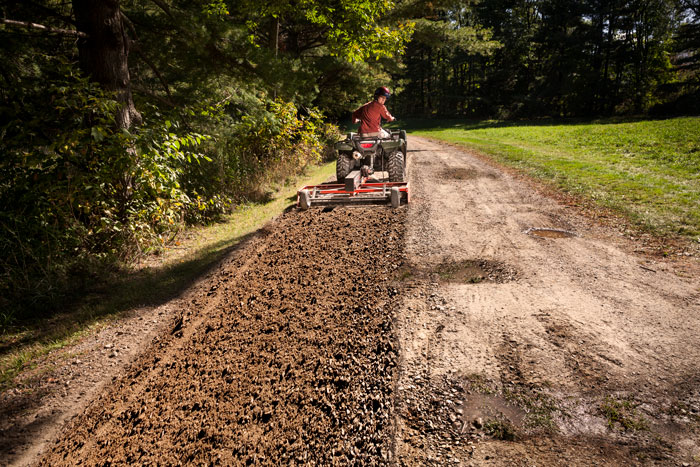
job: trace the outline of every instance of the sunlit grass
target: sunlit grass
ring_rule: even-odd
[[[310,169],[305,176],[288,181],[278,187],[267,202],[242,205],[219,223],[190,230],[164,249],[159,257],[149,257],[123,278],[103,285],[95,292],[87,296],[78,297],[77,303],[62,313],[18,323],[13,326],[3,326],[0,336],[0,390],[11,387],[21,372],[36,365],[37,361],[52,351],[74,343],[83,336],[101,329],[109,323],[142,306],[156,306],[171,299],[204,274],[244,239],[295,203],[297,190],[300,186],[323,182],[335,174],[335,163],[328,164]]]
[[[578,121],[484,122],[445,120],[436,121],[424,120],[410,121],[411,134],[436,138],[477,150],[566,191],[582,196],[623,215],[636,225],[659,234],[677,234],[695,239],[700,235],[700,116],[659,120],[605,120],[582,122]]]

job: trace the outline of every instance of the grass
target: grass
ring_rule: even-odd
[[[509,388],[505,387],[503,391],[504,398],[510,402],[522,408],[526,412],[525,427],[529,429],[542,429],[550,433],[558,432],[558,428],[554,418],[555,413],[559,413],[562,417],[567,415],[559,406],[555,398],[547,394],[536,389],[531,389],[520,387]]]
[[[625,431],[640,431],[649,429],[647,421],[638,412],[636,408],[639,404],[627,399],[618,399],[608,396],[600,405],[600,412],[607,420],[609,429],[613,429],[618,425]]]
[[[519,437],[517,429],[508,420],[499,418],[489,420],[484,423],[484,431],[495,439],[501,440],[512,441],[516,440]]]
[[[447,120],[409,120],[405,126],[413,135],[431,137],[464,146],[486,154],[506,165],[511,166],[567,192],[583,197],[620,214],[639,227],[659,235],[679,235],[700,242],[700,116],[658,120],[627,120],[611,119],[592,121],[541,121],[515,122]]]
[[[490,387],[484,375],[477,373],[473,373],[465,376],[465,381],[467,382],[468,386],[471,391],[483,394],[488,395],[494,394],[496,391]]]
[[[0,391],[15,385],[18,376],[22,371],[35,367],[38,361],[52,351],[73,344],[85,336],[97,331],[113,321],[142,306],[155,306],[167,302],[205,273],[244,239],[286,209],[296,201],[296,191],[299,186],[324,181],[334,174],[335,164],[329,163],[312,169],[303,177],[297,180],[290,180],[279,188],[268,202],[243,205],[218,224],[192,229],[171,245],[165,247],[159,257],[152,257],[121,279],[103,285],[95,292],[87,296],[79,297],[77,303],[60,313],[45,317],[38,317],[22,322],[4,323],[0,329]]]
[[[501,397],[509,403],[523,410],[525,414],[523,428],[530,431],[537,430],[555,434],[559,429],[554,419],[555,414],[566,417],[567,413],[561,408],[555,398],[535,388],[528,388],[520,386],[496,388],[481,374],[474,373],[465,376],[465,381],[468,386],[469,391],[486,395],[495,395]],[[490,435],[497,439],[506,440],[516,439],[520,434],[518,429],[505,418],[494,418],[487,421],[484,425],[484,430]]]

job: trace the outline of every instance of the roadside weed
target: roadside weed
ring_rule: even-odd
[[[618,426],[625,431],[645,431],[649,429],[648,423],[641,414],[638,413],[637,408],[639,404],[629,399],[617,399],[611,396],[607,396],[604,401],[599,405],[600,412],[607,420],[608,426],[611,430]]]
[[[487,420],[484,424],[484,431],[491,436],[496,439],[510,441],[515,441],[518,437],[518,433],[514,425],[506,419],[500,418]]]
[[[206,272],[242,240],[289,207],[295,196],[297,186],[322,182],[334,174],[334,163],[329,163],[310,169],[309,173],[299,178],[293,187],[290,182],[280,187],[267,202],[244,204],[224,218],[224,222],[189,230],[180,241],[164,245],[158,257],[149,256],[141,267],[135,267],[88,294],[75,297],[75,302],[64,307],[60,313],[29,317],[20,321],[7,312],[0,317],[0,392],[15,385],[17,377],[21,372],[36,365],[39,360],[54,350],[70,345],[89,333],[95,332],[134,309],[147,305],[158,305],[170,299]]]
[[[525,427],[531,429],[543,429],[548,432],[554,433],[559,430],[554,419],[554,414],[558,413],[565,417],[566,414],[558,404],[555,398],[549,395],[539,391],[515,387],[516,388],[504,388],[503,392],[505,399],[523,408],[526,412],[525,423]]]

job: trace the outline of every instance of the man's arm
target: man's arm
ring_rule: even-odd
[[[361,120],[360,115],[361,117],[361,111],[363,107],[361,107],[357,109],[352,113],[352,123],[355,124],[360,122]]]
[[[381,114],[382,118],[390,122],[394,121],[395,119],[388,111],[386,108],[386,106],[382,105]]]

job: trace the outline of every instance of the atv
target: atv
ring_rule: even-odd
[[[391,132],[383,131],[385,137],[379,136],[375,137],[361,136],[355,133],[349,133],[346,139],[334,144],[337,151],[336,175],[339,184],[346,178],[353,170],[360,169],[362,177],[368,177],[376,171],[388,172],[389,182],[406,182],[406,154],[407,146],[405,130],[392,130]]]
[[[340,205],[383,204],[390,203],[394,209],[409,202],[409,185],[407,180],[405,155],[407,150],[406,133],[402,129],[383,133],[384,137],[369,137],[350,133],[345,140],[336,143],[335,148],[337,152],[336,172],[337,182],[304,186],[297,192],[297,206],[302,209],[308,209],[312,206],[329,206]],[[375,171],[388,172],[388,180],[380,181],[371,176]]]

